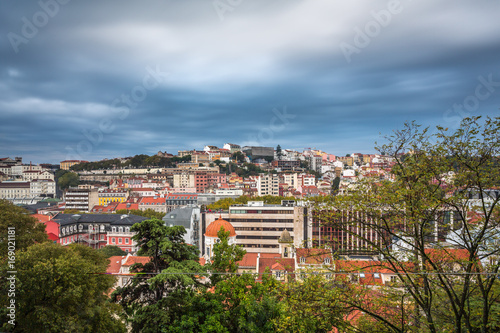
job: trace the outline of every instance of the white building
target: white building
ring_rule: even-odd
[[[269,195],[278,196],[279,194],[279,176],[276,174],[261,174],[257,179],[257,185],[258,195],[260,196]]]

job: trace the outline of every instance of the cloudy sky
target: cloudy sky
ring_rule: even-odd
[[[280,146],[300,150],[313,146],[338,155],[355,152],[373,153],[375,142],[412,119],[425,126],[456,127],[462,117],[476,115],[498,116],[500,104],[500,3],[496,1],[448,1],[426,0],[415,1],[235,0],[167,0],[146,2],[43,0],[39,1],[1,1],[0,9],[0,157],[21,156],[28,162],[57,162],[67,159],[96,160],[144,153],[152,154],[160,150],[175,153],[180,149],[200,149],[207,144],[221,146],[227,142],[248,145]]]

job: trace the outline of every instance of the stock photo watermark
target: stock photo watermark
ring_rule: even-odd
[[[61,6],[70,2],[71,0],[41,0],[37,2],[41,10],[35,12],[30,18],[25,16],[21,17],[22,25],[19,33],[9,32],[7,36],[12,47],[15,53],[17,53],[21,50],[19,48],[21,44],[26,44],[38,35],[40,29],[44,28],[49,22],[53,18],[59,13]]]
[[[391,23],[394,16],[400,14],[403,10],[403,5],[401,0],[392,0],[387,3],[386,8],[378,11],[372,10],[370,13],[372,20],[368,21],[362,28],[357,25],[354,29],[354,35],[352,43],[341,42],[339,46],[347,62],[351,63],[353,54],[359,54],[364,49],[369,46],[372,40],[378,36],[379,36],[383,28],[387,27]]]
[[[8,237],[7,241],[8,253],[7,263],[8,267],[7,274],[7,294],[8,298],[7,311],[8,322],[10,325],[15,326],[16,312],[16,276],[17,272],[15,267],[16,257],[16,232],[15,227],[8,227]]]
[[[242,0],[213,0],[212,4],[218,16],[221,21],[225,21],[224,20],[226,13],[234,11],[236,7],[237,7],[244,1]]]
[[[115,98],[111,103],[114,115],[111,117],[107,117],[100,120],[96,128],[90,129],[85,129],[81,132],[85,138],[78,143],[75,147],[68,146],[64,147],[67,151],[66,160],[82,160],[83,156],[87,156],[92,153],[93,149],[98,146],[103,142],[105,134],[111,134],[116,128],[114,121],[119,120],[125,120],[129,115],[131,110],[135,109],[140,103],[146,99],[148,92],[157,88],[160,84],[164,82],[169,73],[161,72],[158,65],[154,68],[146,67],[147,74],[143,77],[142,84],[134,86],[131,90],[129,94],[121,94],[120,98]]]
[[[286,105],[281,111],[276,108],[271,109],[274,115],[270,120],[268,126],[261,128],[257,134],[248,135],[248,140],[251,144],[256,145],[262,145],[273,141],[275,133],[278,133],[286,129],[286,127],[290,124],[290,120],[295,119],[296,115],[288,113]]]
[[[446,110],[443,115],[443,119],[452,126],[459,126],[463,118],[470,117],[472,113],[478,110],[481,102],[483,102],[490,98],[497,89],[500,88],[500,81],[494,81],[493,75],[491,72],[487,77],[481,76],[477,76],[478,83],[475,88],[473,93],[465,97],[461,103],[454,103],[451,108]]]

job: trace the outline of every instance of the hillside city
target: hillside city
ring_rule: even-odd
[[[202,149],[178,151],[176,155],[162,151],[150,156],[145,154],[94,161],[64,160],[58,164],[25,162],[22,157],[0,157],[0,202],[4,211],[17,210],[17,219],[28,219],[47,242],[37,241],[19,254],[21,264],[9,259],[11,267],[65,257],[67,251],[90,266],[92,279],[106,276],[97,297],[111,315],[100,319],[86,319],[91,331],[103,324],[107,331],[160,332],[178,331],[247,332],[285,331],[290,332],[367,332],[377,326],[377,332],[439,331],[455,327],[457,320],[465,325],[498,328],[495,319],[500,313],[498,278],[500,234],[497,205],[500,195],[497,158],[498,143],[493,140],[470,141],[467,150],[490,145],[490,150],[477,150],[474,158],[458,153],[436,157],[436,152],[456,146],[445,139],[438,148],[420,148],[412,141],[411,149],[399,149],[395,142],[384,147],[389,151],[378,154],[355,153],[339,156],[312,148],[300,152],[280,147],[243,146],[226,142],[222,147],[207,145]],[[29,330],[31,323],[19,317],[35,311],[35,322],[43,317],[36,309],[22,310],[34,301],[31,297],[12,312],[7,328],[18,327]],[[430,291],[445,303],[447,291],[452,294],[450,308],[459,309],[454,319],[441,312],[440,307],[425,300]],[[483,310],[483,325],[471,312],[470,301]],[[433,319],[440,323],[420,325],[415,331],[411,325]],[[75,313],[74,325],[82,325],[83,316]],[[474,118],[468,123],[479,128]],[[476,177],[468,174],[472,170],[479,173]]]

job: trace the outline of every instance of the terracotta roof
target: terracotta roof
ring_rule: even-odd
[[[205,234],[205,236],[210,237],[217,237],[217,234],[219,230],[223,227],[225,231],[229,231],[230,232],[229,237],[233,237],[237,235],[236,234],[234,227],[227,221],[220,218],[210,223],[207,228]]]
[[[127,262],[123,263],[123,266],[130,266],[137,263],[145,264],[151,261],[149,257],[139,256],[129,256],[126,261]]]
[[[110,264],[109,264],[106,272],[109,273],[114,274],[118,274],[122,265],[121,262],[124,257],[125,259],[125,256],[113,256],[109,258]]]
[[[262,275],[267,267],[273,270],[287,271],[289,273],[293,273],[295,269],[295,260],[291,258],[262,258],[262,256],[259,260],[259,268],[258,266],[259,279],[262,279]]]
[[[240,268],[252,267],[256,267],[257,263],[257,261],[258,253],[246,253],[241,260],[237,262]]]
[[[43,223],[47,222],[51,220],[51,216],[47,215],[39,214],[34,214],[30,216],[37,218],[35,219],[37,219],[39,223]]]
[[[165,200],[167,200],[163,197],[164,198],[158,197],[143,197],[140,202],[141,205],[149,204],[154,203],[165,204]]]

